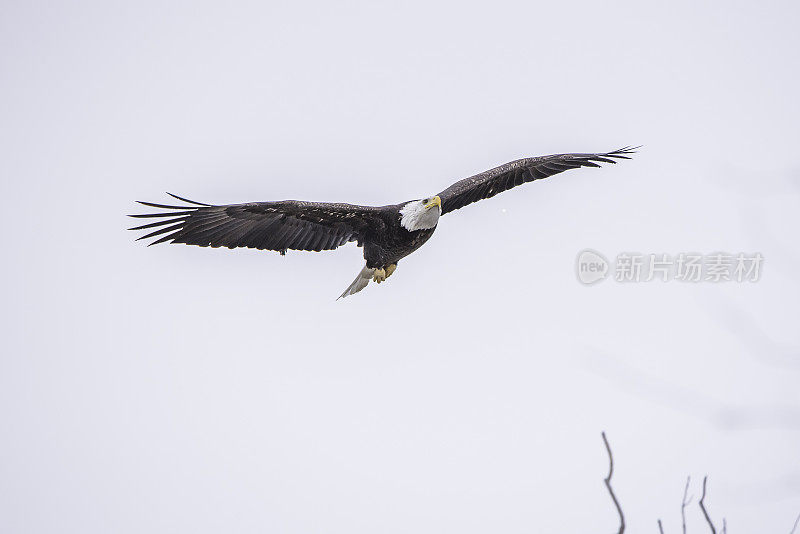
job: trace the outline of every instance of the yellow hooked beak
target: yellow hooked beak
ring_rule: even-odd
[[[430,200],[428,204],[426,204],[425,208],[428,209],[433,208],[431,207],[438,206],[441,210],[441,200],[439,196],[435,196],[430,199]]]

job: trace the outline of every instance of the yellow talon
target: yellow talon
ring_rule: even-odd
[[[375,282],[379,284],[384,281],[387,277],[385,269],[381,268],[380,269],[376,269],[374,272],[373,279]]]
[[[388,279],[393,273],[396,269],[398,264],[394,263],[396,264],[391,264],[386,267],[385,271],[386,273],[384,277]]]

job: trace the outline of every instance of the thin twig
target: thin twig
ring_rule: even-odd
[[[716,534],[716,530],[714,526],[704,505],[704,501],[706,494],[706,490],[707,474],[703,481],[703,490],[701,498],[699,502],[700,507],[711,530],[712,534]]]
[[[659,531],[660,534],[664,534],[664,532],[662,524],[661,519],[658,519],[658,523]]]
[[[620,520],[620,526],[617,534],[623,534],[625,529],[625,522],[623,512],[611,486],[611,480],[613,473],[613,457],[605,432],[602,432],[602,436],[609,458],[609,473],[605,480],[605,484],[616,508],[618,512]]]
[[[794,523],[792,530],[791,530],[790,534],[795,534],[795,532],[800,522],[800,514],[799,514]]]
[[[692,495],[687,501],[687,495],[690,483],[690,475],[687,479],[684,492],[681,509],[682,523],[682,530],[683,534],[686,534],[686,522],[685,509],[690,503],[693,497]]]
[[[726,518],[723,518],[723,523],[722,534],[727,534],[727,527]]]

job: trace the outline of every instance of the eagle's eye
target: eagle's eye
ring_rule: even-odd
[[[426,204],[430,203],[431,199],[429,198],[427,198],[423,200],[423,203]]]

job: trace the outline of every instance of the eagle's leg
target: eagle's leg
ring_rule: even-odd
[[[374,281],[379,284],[389,278],[396,269],[398,264],[394,263],[386,266],[385,268],[375,269],[373,276]]]
[[[386,270],[383,268],[378,268],[380,269],[375,269],[373,275],[373,280],[377,283],[379,284],[384,281],[387,277]]]

